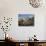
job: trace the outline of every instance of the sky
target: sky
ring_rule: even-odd
[[[31,14],[19,14],[18,17],[19,19],[26,18],[31,18],[35,15]]]

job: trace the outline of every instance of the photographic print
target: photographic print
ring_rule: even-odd
[[[18,25],[21,26],[34,26],[34,15],[32,14],[19,14],[18,17]]]

